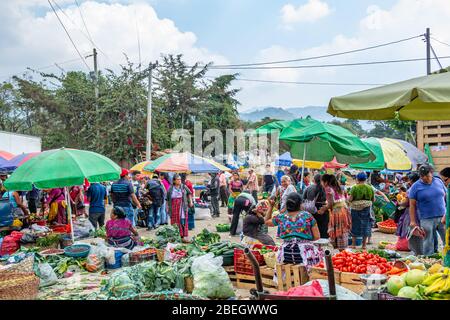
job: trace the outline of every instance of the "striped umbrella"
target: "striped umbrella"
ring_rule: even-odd
[[[33,153],[24,153],[16,156],[5,162],[1,165],[0,166],[0,171],[13,171],[32,158],[40,154],[40,152],[35,152]]]
[[[400,146],[405,151],[407,156],[410,160],[412,164],[412,169],[416,169],[418,165],[426,163],[430,162],[429,161],[428,156],[423,152],[420,150],[415,146],[403,140],[396,139],[384,138],[384,139],[392,142]]]
[[[11,159],[15,156],[14,155],[6,151],[0,150],[0,162],[1,160],[6,161]]]
[[[397,144],[391,141],[386,139],[372,138],[361,139],[371,150],[376,156],[376,159],[370,162],[359,164],[353,164],[350,166],[354,169],[369,170],[380,170],[386,169],[392,171],[411,171],[412,167],[411,160],[408,158],[407,153],[404,149]]]
[[[220,171],[230,171],[230,169],[214,161],[186,152],[184,153],[173,153],[165,155],[153,161],[142,169],[146,171],[155,172],[155,171],[162,172],[195,173],[216,173]]]

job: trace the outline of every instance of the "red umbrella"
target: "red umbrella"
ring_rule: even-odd
[[[327,162],[324,164],[324,168],[327,169],[340,169],[345,168],[349,165],[345,164],[342,164],[337,162],[336,158],[334,158],[331,162]]]

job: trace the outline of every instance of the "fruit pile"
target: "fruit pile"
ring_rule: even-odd
[[[393,219],[389,219],[381,222],[379,222],[379,226],[381,226],[387,228],[397,228],[397,224],[395,223]]]
[[[450,300],[450,268],[442,268],[433,274],[429,274],[417,288],[417,299],[430,300]]]
[[[426,271],[418,269],[413,269],[401,275],[394,275],[390,277],[386,285],[386,289],[390,294],[398,297],[419,300],[450,300],[450,268],[445,268],[439,264],[435,264]]]
[[[358,252],[356,253],[344,250],[332,257],[334,269],[344,272],[349,272],[361,274],[384,274],[392,269],[392,264],[386,261],[387,259],[371,253],[365,252]],[[324,263],[323,261],[317,266],[320,268],[324,268]]]

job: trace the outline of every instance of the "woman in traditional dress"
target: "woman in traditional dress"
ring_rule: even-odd
[[[173,178],[173,184],[169,189],[167,193],[167,211],[169,214],[172,225],[176,224],[179,228],[180,234],[184,241],[187,241],[188,233],[188,217],[189,207],[193,207],[192,194],[188,187],[182,183],[180,175],[176,174]]]

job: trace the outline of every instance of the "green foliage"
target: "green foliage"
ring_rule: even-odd
[[[15,77],[13,81],[0,84],[0,130],[40,136],[43,142],[43,149],[59,148],[64,146],[99,152],[116,161],[124,160],[134,162],[142,160],[141,155],[145,151],[148,86],[148,70],[141,70],[128,60],[118,73],[108,69],[99,74],[99,100],[95,99],[93,79],[89,74],[81,71],[64,73],[60,76],[40,73],[40,82],[30,78]],[[193,133],[194,121],[202,121],[204,130],[214,128],[223,131],[228,128],[238,128],[240,124],[236,108],[239,103],[235,97],[239,90],[230,88],[237,75],[224,75],[209,81],[205,76],[209,66],[197,68],[198,64],[190,67],[183,61],[181,55],[162,56],[162,62],[154,72],[152,119],[152,134],[153,150],[172,148],[171,135],[173,130],[183,128]]]

